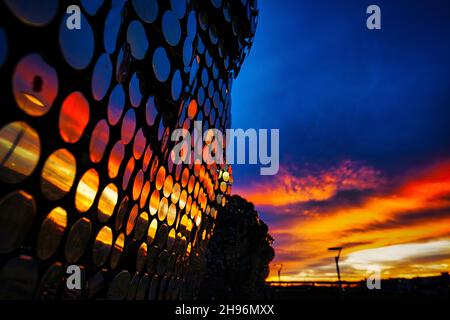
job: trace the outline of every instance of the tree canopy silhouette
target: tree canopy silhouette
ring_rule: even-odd
[[[217,224],[207,250],[206,274],[200,292],[200,298],[205,299],[259,299],[264,298],[264,282],[269,273],[269,264],[275,255],[272,245],[273,239],[268,232],[268,227],[259,217],[254,205],[239,196],[233,195],[218,216]]]

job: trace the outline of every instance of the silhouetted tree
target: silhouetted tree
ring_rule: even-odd
[[[205,299],[259,299],[264,298],[264,282],[269,272],[269,263],[274,257],[274,252],[272,246],[273,239],[268,232],[268,227],[259,217],[253,204],[234,194],[229,200],[225,207],[219,213],[216,226],[207,251],[206,274],[200,290],[200,298]]]

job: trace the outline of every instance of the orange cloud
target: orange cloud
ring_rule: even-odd
[[[334,168],[328,173],[321,172],[318,176],[309,176],[298,178],[283,171],[283,176],[275,179],[271,188],[264,184],[257,190],[242,193],[244,197],[248,196],[257,207],[263,207],[267,216],[274,212],[286,212],[281,207],[293,207],[287,218],[270,224],[276,247],[276,262],[284,265],[282,274],[285,274],[285,279],[328,279],[335,280],[333,253],[328,252],[327,247],[341,245],[345,247],[343,254],[343,273],[345,280],[365,278],[365,270],[361,270],[352,260],[346,261],[346,257],[358,254],[363,257],[370,250],[378,249],[380,254],[385,254],[388,263],[384,265],[384,276],[401,276],[426,275],[450,269],[450,259],[447,255],[448,251],[437,251],[430,257],[421,244],[430,243],[444,243],[450,240],[450,160],[427,168],[409,173],[397,187],[378,188],[387,182],[375,169],[358,166],[348,161],[345,168]],[[382,189],[365,196],[361,202],[340,203],[337,207],[335,200],[340,190],[355,190],[374,189]],[[417,245],[401,248],[410,250],[409,255],[388,256],[395,251],[384,249],[396,245],[405,245],[413,243]],[[319,206],[308,207],[309,201],[320,203]],[[272,270],[269,279],[276,279],[276,270]],[[420,262],[421,257],[429,257],[424,261]]]
[[[334,196],[338,191],[357,189],[362,190],[377,187],[385,183],[380,172],[370,167],[359,164],[359,163],[347,160],[342,162],[337,166],[326,171],[320,170],[312,170],[312,172],[301,172],[299,176],[294,174],[288,169],[284,167],[280,168],[279,174],[269,180],[266,180],[256,186],[250,185],[244,189],[234,188],[232,193],[243,195],[247,200],[252,202],[257,205],[264,206],[268,205],[275,206],[286,205],[310,201],[321,201],[329,199]]]

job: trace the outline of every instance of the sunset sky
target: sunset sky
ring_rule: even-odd
[[[344,246],[341,261],[343,280],[364,279],[368,267],[380,266],[384,277],[432,275],[450,271],[450,59],[450,3],[446,1],[375,1],[382,9],[382,31],[368,31],[365,25],[367,1],[284,1],[260,0],[260,19],[252,51],[233,87],[233,128],[280,128],[280,170],[277,176],[261,177],[257,166],[233,165],[235,184],[232,192],[252,201],[275,239],[276,258],[272,263],[283,263],[282,280],[336,280],[334,253],[326,250],[332,246]],[[269,279],[275,279],[277,268],[273,268]]]

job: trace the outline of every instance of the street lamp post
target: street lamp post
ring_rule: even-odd
[[[338,284],[341,291],[342,291],[342,286],[340,274],[339,263],[339,261],[341,250],[344,248],[340,247],[332,247],[327,249],[330,251],[338,251],[338,253],[336,257],[335,258],[336,267],[337,271],[338,279]]]
[[[272,265],[275,267],[278,266],[279,268],[277,272],[278,272],[278,281],[280,284],[281,280],[281,272],[283,265],[284,264],[276,264]]]

